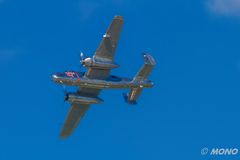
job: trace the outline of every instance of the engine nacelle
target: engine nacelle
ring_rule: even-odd
[[[86,58],[82,60],[81,59],[81,64],[85,67],[99,68],[104,69],[110,69],[119,67],[118,65],[110,62],[107,62],[97,61],[92,58],[88,57],[89,58]]]
[[[67,93],[64,98],[64,99],[70,103],[74,103],[85,104],[97,104],[103,102],[103,100],[97,97],[88,97],[79,95],[76,93]]]

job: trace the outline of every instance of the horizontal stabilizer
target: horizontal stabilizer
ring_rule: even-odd
[[[147,78],[150,73],[152,69],[152,68],[156,63],[154,59],[150,54],[144,53],[143,56],[144,60],[144,64],[141,68],[136,75],[133,80],[135,81],[139,81],[144,80]]]
[[[124,100],[129,104],[137,104],[136,100],[138,99],[142,91],[143,87],[141,84],[143,80],[144,81],[145,81],[149,75],[152,69],[152,68],[156,63],[154,59],[150,54],[144,53],[143,56],[144,60],[144,64],[133,79],[133,82],[139,84],[139,87],[133,88],[130,89],[129,93],[122,95],[124,96]]]

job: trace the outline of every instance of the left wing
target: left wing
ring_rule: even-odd
[[[69,136],[73,131],[76,127],[79,121],[84,115],[85,113],[88,109],[90,105],[88,104],[72,104],[72,105],[64,122],[60,135],[60,137],[65,138]],[[81,87],[83,88],[78,88],[77,94],[82,95],[88,97],[97,97],[97,96],[100,92],[100,90],[99,89],[95,89],[87,88]]]
[[[69,136],[76,127],[79,121],[83,116],[85,112],[86,112],[89,107],[89,105],[87,104],[72,104],[72,105],[64,122],[60,135],[61,138],[65,138]]]
[[[112,21],[102,39],[93,57],[94,61],[112,62],[119,37],[123,22],[123,20],[121,16],[115,16]],[[87,77],[93,79],[105,79],[108,77],[110,70],[111,69],[105,69],[93,68],[89,67],[85,75]]]

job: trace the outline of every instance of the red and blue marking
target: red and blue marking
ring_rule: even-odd
[[[65,73],[67,77],[76,78],[79,80],[80,80],[80,77],[77,72],[67,71]]]

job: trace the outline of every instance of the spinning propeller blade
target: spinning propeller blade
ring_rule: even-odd
[[[83,52],[80,52],[80,62],[81,64],[80,69],[81,69],[84,58],[84,56]]]
[[[61,86],[63,87],[64,99],[64,104],[68,99],[68,94],[66,88],[66,86],[65,85]]]
[[[80,52],[80,61],[83,61],[84,60],[84,56],[83,52]]]

